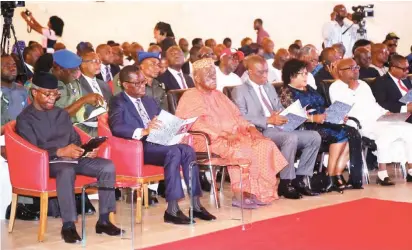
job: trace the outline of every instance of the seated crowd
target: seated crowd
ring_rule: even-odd
[[[323,192],[363,189],[363,176],[366,163],[363,159],[363,138],[367,137],[375,143],[378,168],[377,183],[383,186],[394,185],[387,172],[387,165],[393,163],[405,163],[407,167],[406,180],[412,183],[412,129],[411,118],[406,121],[376,121],[383,115],[412,112],[412,103],[404,104],[398,100],[412,89],[409,60],[396,53],[397,37],[390,33],[382,44],[360,39],[355,44],[353,50],[337,43],[319,53],[315,46],[297,40],[287,48],[280,48],[274,53],[274,42],[263,28],[258,33],[258,43],[253,43],[249,37],[242,40],[241,48],[233,49],[229,37],[220,45],[213,39],[194,39],[190,50],[188,41],[182,38],[176,43],[170,24],[160,22],[153,28],[157,44],[152,44],[147,51],[137,42],[119,44],[112,42],[94,47],[90,42],[79,42],[76,53],[66,50],[63,44],[57,43],[53,54],[43,52],[41,45],[34,43],[24,49],[23,57],[28,79],[17,77],[22,69],[18,68],[19,58],[14,55],[2,54],[1,59],[1,78],[2,104],[1,116],[2,134],[6,123],[16,120],[16,132],[23,138],[37,147],[47,150],[50,160],[57,158],[79,159],[77,163],[50,163],[50,176],[57,180],[57,194],[63,225],[61,233],[66,243],[73,243],[80,239],[74,224],[77,218],[73,188],[76,174],[96,177],[99,182],[114,183],[116,176],[116,167],[111,160],[97,157],[97,150],[82,158],[79,135],[73,128],[73,124],[92,136],[98,136],[97,118],[80,124],[97,108],[104,107],[108,110],[108,123],[113,136],[143,142],[144,163],[164,167],[164,182],[159,185],[159,195],[164,196],[167,203],[163,221],[176,224],[191,224],[190,218],[179,208],[178,201],[185,197],[180,174],[189,187],[189,164],[196,160],[196,152],[206,152],[204,141],[195,136],[191,147],[185,140],[173,146],[163,146],[145,141],[148,135],[154,130],[164,125],[157,118],[161,110],[171,111],[167,98],[170,90],[185,90],[177,105],[175,115],[183,119],[199,117],[191,129],[206,133],[210,139],[210,152],[226,160],[247,159],[251,162],[246,175],[240,176],[238,168],[229,166],[230,185],[233,193],[232,206],[253,209],[270,204],[280,197],[299,199],[303,196],[316,196]],[[122,231],[109,221],[109,213],[115,211],[115,191],[101,189],[99,193],[99,216],[95,232],[118,236]],[[217,219],[201,204],[202,189],[210,192],[210,184],[195,164],[192,186],[194,217],[206,221]],[[289,120],[280,113],[297,100],[307,109],[307,120],[296,130],[287,133],[281,129]],[[341,125],[327,122],[326,110],[335,100],[354,105]],[[327,184],[320,190],[313,190],[309,185],[317,164],[324,165],[319,160],[321,153],[328,153],[326,168]],[[347,50],[353,51],[353,59],[344,57]],[[350,173],[347,181],[342,174],[347,167]],[[355,118],[360,124],[354,123],[349,117]],[[240,177],[244,185],[240,189]]]

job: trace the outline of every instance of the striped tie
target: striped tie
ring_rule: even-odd
[[[140,98],[136,100],[136,103],[138,108],[138,112],[143,122],[145,128],[147,128],[149,123],[150,123],[150,118],[146,111],[142,102]]]

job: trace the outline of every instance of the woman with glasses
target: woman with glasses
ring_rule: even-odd
[[[327,187],[327,191],[333,190],[342,192],[345,189],[353,188],[358,189],[362,189],[362,171],[361,140],[360,134],[354,128],[342,124],[333,124],[325,122],[326,118],[325,110],[326,106],[325,99],[315,90],[307,84],[308,74],[306,62],[296,59],[292,59],[285,63],[282,72],[282,78],[284,85],[281,89],[280,98],[284,107],[287,107],[297,100],[300,100],[302,106],[306,108],[308,115],[308,119],[303,126],[304,129],[318,131],[321,136],[323,143],[329,145],[328,174],[330,179],[330,183]],[[342,174],[350,158],[350,177],[347,183]]]

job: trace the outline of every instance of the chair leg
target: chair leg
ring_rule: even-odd
[[[113,224],[115,225],[116,223],[115,217],[115,213],[114,212],[110,212],[109,215],[109,221]]]
[[[208,167],[210,168],[211,177],[212,185],[211,190],[213,193],[215,201],[216,208],[218,209],[220,208],[220,204],[219,195],[217,191],[216,178],[216,172],[213,166]]]
[[[135,220],[137,224],[141,223],[142,219],[142,194],[143,190],[141,188],[135,192],[137,192],[137,196],[136,213]]]
[[[44,235],[46,230],[47,224],[48,203],[48,194],[47,192],[43,192],[40,196],[40,219],[38,235],[38,241],[40,242],[44,241]]]
[[[221,170],[221,178],[220,189],[220,193],[224,194],[223,193],[223,191],[225,179],[225,171],[226,167],[222,167]]]
[[[325,157],[325,153],[322,153],[321,155],[319,168],[318,172],[321,173],[323,169],[322,170],[324,158]]]
[[[149,207],[149,195],[148,184],[146,183],[147,184],[143,184],[143,188],[144,200],[144,205],[145,209],[148,209]]]
[[[17,204],[18,198],[18,194],[13,193],[12,196],[11,211],[10,215],[9,224],[8,232],[11,233],[13,232],[13,229],[15,220]]]

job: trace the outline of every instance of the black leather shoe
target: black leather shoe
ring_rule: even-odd
[[[302,195],[309,196],[316,196],[320,194],[320,193],[315,192],[310,189],[305,183],[303,180],[300,180],[294,179],[292,182],[293,187],[297,190],[296,191]]]
[[[202,220],[208,221],[215,220],[216,220],[216,217],[208,212],[204,207],[201,207],[201,211],[195,211],[194,209],[193,213],[193,217],[198,218]]]
[[[81,239],[77,232],[75,227],[71,227],[69,228],[62,228],[61,233],[62,239],[67,243],[76,243],[77,241],[81,241]]]
[[[298,199],[302,198],[302,195],[295,189],[290,180],[282,180],[281,178],[278,189],[278,194],[279,196],[283,196],[288,199]]]
[[[407,173],[406,180],[408,182],[412,182],[412,175],[408,174]]]
[[[179,210],[177,213],[177,215],[175,216],[168,214],[165,210],[164,218],[164,222],[169,223],[181,225],[186,225],[190,224],[190,218],[183,214],[183,212]],[[195,221],[192,222],[195,223]]]
[[[23,204],[18,203],[16,209],[16,219],[18,219],[28,221],[35,221],[39,220],[40,215],[37,213],[33,212],[30,210]],[[5,217],[8,221],[10,219],[11,209],[11,203],[7,208],[5,216]]]
[[[395,185],[390,179],[389,177],[385,177],[384,180],[381,180],[378,176],[376,182],[379,185],[384,186],[388,186]]]
[[[206,174],[204,172],[200,172],[199,175],[200,179],[200,183],[202,190],[206,192],[210,192],[211,188],[211,185],[207,179]]]
[[[109,221],[105,222],[100,222],[98,221],[95,226],[96,232],[97,234],[101,234],[104,233],[111,236],[116,236],[121,234],[122,232],[125,233],[125,231],[120,229],[114,225]]]
[[[348,187],[352,187],[350,189],[363,189],[363,185],[362,180],[359,181],[355,183],[351,178],[348,181],[347,186],[346,184],[346,189],[349,189]]]
[[[344,187],[338,185],[338,181],[336,177],[337,176],[328,176],[329,178],[329,184],[326,186],[325,191],[326,192],[330,192],[335,191],[340,193],[343,194]]]

